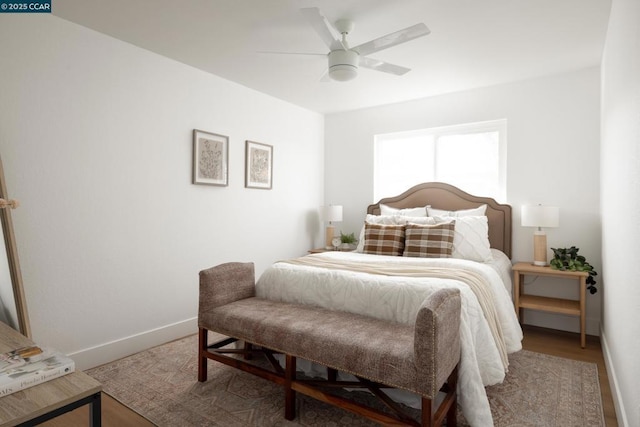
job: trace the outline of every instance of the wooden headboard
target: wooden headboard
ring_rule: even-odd
[[[377,203],[368,206],[367,210],[368,214],[380,215],[380,203],[397,208],[411,208],[429,205],[436,209],[455,210],[475,208],[483,204],[487,204],[486,216],[488,217],[489,239],[492,248],[499,249],[511,259],[512,209],[510,205],[498,203],[492,198],[473,196],[449,184],[438,182],[430,182],[417,185],[397,196],[382,199]]]

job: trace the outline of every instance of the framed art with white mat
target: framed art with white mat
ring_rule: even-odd
[[[193,184],[201,184],[221,186],[228,186],[228,160],[229,138],[226,136],[194,129],[193,134]]]
[[[273,163],[273,146],[266,144],[246,140],[245,150],[245,188],[272,189]]]

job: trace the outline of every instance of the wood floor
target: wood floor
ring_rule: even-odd
[[[599,377],[603,403],[606,427],[618,427],[614,407],[600,343],[597,337],[588,336],[586,349],[580,349],[580,339],[578,334],[552,330],[528,326],[524,326],[524,336],[523,347],[528,350],[578,360],[594,363],[598,364]],[[154,425],[108,396],[103,393],[102,418],[104,427],[150,427]],[[88,425],[89,410],[84,407],[50,421],[42,425],[50,427],[84,427]]]

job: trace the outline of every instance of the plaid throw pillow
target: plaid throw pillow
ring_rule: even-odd
[[[448,258],[452,256],[455,225],[454,221],[433,225],[407,224],[405,232],[405,246],[403,256],[408,257],[441,258]]]
[[[405,236],[405,225],[391,225],[373,224],[365,223],[365,237],[363,252],[369,254],[399,256],[403,255]]]

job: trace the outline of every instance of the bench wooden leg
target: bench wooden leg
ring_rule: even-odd
[[[329,382],[336,382],[337,380],[337,370],[332,368],[327,368],[327,378]]]
[[[199,328],[199,334],[198,357],[198,382],[205,382],[207,379],[207,359],[206,355],[208,344],[208,333],[207,329],[203,328]]]
[[[251,352],[253,349],[253,344],[251,343],[245,342],[244,345],[244,349],[246,352],[244,355],[244,359],[246,360],[250,360],[252,359],[252,355]]]
[[[421,416],[421,427],[431,427],[433,419],[433,413],[432,400],[424,397],[422,397]]]
[[[286,355],[285,378],[285,419],[289,420],[293,420],[295,417],[296,407],[295,409],[296,399],[296,393],[292,387],[292,383],[296,378],[296,356]]]
[[[441,391],[446,393],[444,398],[435,411],[433,405],[433,400],[423,397],[422,400],[421,423],[421,427],[433,427],[440,426],[445,418],[447,427],[457,427],[457,386],[458,366],[456,366],[451,373]]]
[[[447,381],[448,385],[453,392],[452,402],[447,413],[446,419],[447,421],[447,427],[457,427],[457,388],[458,366],[456,366],[453,371],[450,375]]]

